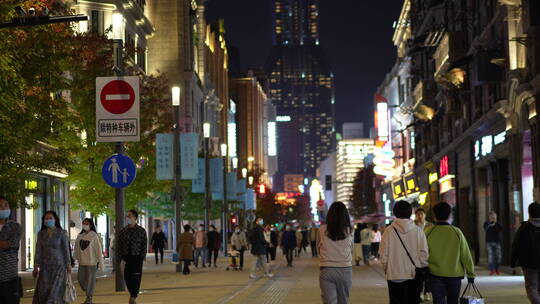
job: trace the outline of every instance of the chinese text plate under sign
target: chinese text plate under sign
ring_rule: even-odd
[[[140,141],[140,110],[139,87],[139,77],[135,76],[129,76],[127,77],[100,77],[96,78],[96,131],[97,141],[102,142],[117,142]]]

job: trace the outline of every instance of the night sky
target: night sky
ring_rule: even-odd
[[[321,32],[321,44],[325,50],[335,76],[336,108],[336,127],[339,132],[343,122],[364,122],[366,131],[373,123],[373,112],[372,99],[376,89],[394,64],[396,51],[392,43],[393,23],[399,17],[402,1],[398,0],[372,1],[336,0],[320,0]],[[209,0],[207,10],[210,21],[225,18],[226,36],[229,43],[239,49],[241,66],[243,70],[250,66],[263,66],[266,60],[272,45],[272,0]]]

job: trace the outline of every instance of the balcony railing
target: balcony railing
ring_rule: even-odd
[[[463,32],[453,32],[449,33],[446,33],[439,44],[433,56],[435,63],[435,71],[434,75],[436,77],[446,72],[446,69],[453,63],[465,56],[467,51],[466,48],[466,37]]]

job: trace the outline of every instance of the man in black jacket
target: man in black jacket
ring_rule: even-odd
[[[540,304],[540,204],[536,203],[531,203],[528,208],[529,214],[529,220],[523,223],[516,233],[512,249],[511,266],[514,267],[517,265],[521,266],[523,270],[525,278],[525,286],[528,297],[531,303],[536,304]]]
[[[266,262],[266,255],[268,243],[266,242],[263,229],[264,221],[262,218],[257,218],[254,224],[254,228],[251,230],[249,238],[251,245],[251,252],[256,258],[251,271],[250,278],[254,279],[256,276],[257,269],[263,269],[266,277],[271,277],[274,275],[270,273],[268,265]]]

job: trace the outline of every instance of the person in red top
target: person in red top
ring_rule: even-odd
[[[195,241],[194,264],[197,269],[198,267],[199,257],[201,257],[202,261],[202,267],[204,268],[206,267],[207,259],[207,249],[208,241],[205,229],[205,227],[202,223],[199,227],[198,231],[194,233]]]

